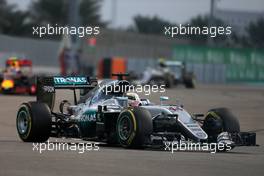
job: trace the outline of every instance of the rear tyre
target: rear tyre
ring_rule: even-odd
[[[173,76],[169,75],[168,75],[166,79],[166,85],[165,83],[166,88],[172,88],[174,84],[174,80]]]
[[[195,84],[196,80],[195,82],[195,77],[193,73],[191,72],[187,72],[189,73],[184,74],[183,78],[184,84],[186,88],[195,88]]]
[[[195,88],[195,79],[191,77],[192,78],[185,79],[184,82],[186,88],[190,88],[191,89]]]
[[[153,130],[151,115],[149,111],[141,107],[133,107],[135,108],[130,108],[123,111],[120,114],[117,121],[116,130],[117,138],[121,146],[125,147],[126,148],[140,148],[144,146],[144,144],[148,143],[150,138],[150,136]]]
[[[33,102],[29,102],[27,103],[23,103],[20,107],[17,114],[16,124],[18,133],[20,138],[25,142],[44,142],[49,139],[51,128],[51,113],[49,108],[45,103]]]

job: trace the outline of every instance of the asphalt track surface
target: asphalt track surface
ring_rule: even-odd
[[[196,90],[188,90],[182,87],[174,88],[166,91],[166,95],[170,96],[172,103],[177,98],[184,104],[185,108],[191,112],[205,113],[208,109],[216,107],[227,107],[231,108],[233,113],[239,118],[242,131],[257,131],[257,143],[261,146],[251,147],[239,147],[226,153],[222,153],[212,154],[208,152],[174,152],[173,154],[168,151],[158,150],[136,150],[124,149],[120,147],[112,147],[101,145],[99,151],[87,151],[81,154],[76,151],[45,151],[41,154],[37,151],[33,151],[33,147],[32,143],[23,143],[17,135],[15,124],[16,111],[20,103],[34,99],[34,97],[24,96],[10,96],[0,95],[0,176],[7,176],[11,175],[24,176],[45,176],[49,175],[53,176],[58,175],[70,176],[87,175],[108,175],[119,176],[129,175],[134,176],[138,175],[151,176],[169,175],[194,176],[198,175],[207,176],[211,175],[232,176],[236,175],[243,176],[254,175],[264,176],[264,87],[244,86],[216,86],[218,85],[204,86],[200,85]],[[153,102],[158,102],[160,94],[153,94],[149,97]],[[70,92],[60,93],[64,97],[70,97]],[[62,141],[69,141],[77,143],[82,141],[59,139]],[[50,142],[56,142],[56,138],[50,138]]]

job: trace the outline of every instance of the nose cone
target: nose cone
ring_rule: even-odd
[[[182,125],[182,129],[188,134],[191,139],[194,139],[198,141],[202,140],[206,140],[208,137],[207,133],[205,132],[197,122],[192,117],[187,111],[182,108],[178,109],[176,111],[178,115],[178,119],[181,125]]]

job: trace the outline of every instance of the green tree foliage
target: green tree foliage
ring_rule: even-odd
[[[82,24],[85,25],[99,25],[104,26],[105,24],[101,21],[99,11],[100,13],[100,10],[101,0],[82,0],[80,6],[80,15],[82,19]]]
[[[11,35],[28,36],[32,37],[32,26],[49,24],[54,25],[67,25],[69,17],[68,16],[69,5],[68,4],[69,0],[33,0],[28,10],[24,11],[18,10],[16,6],[8,4],[6,0],[0,0],[0,33]],[[80,0],[80,9],[79,9],[81,25],[86,25],[84,26],[93,25],[105,25],[100,19],[100,10],[99,12],[101,0]]]
[[[33,20],[37,23],[46,24],[48,23],[54,25],[56,24],[61,25],[66,25],[68,22],[69,0],[35,0],[31,5],[30,10],[31,8],[31,16]],[[80,8],[79,12],[81,19],[81,24],[83,25],[102,24],[100,18],[100,13],[99,15],[100,10],[101,0],[81,0],[80,3]]]
[[[205,27],[209,28],[210,27],[209,18],[208,16],[200,16],[200,15],[196,17],[191,19],[190,21],[186,26],[188,25],[194,27],[198,27],[202,29]],[[195,34],[191,35],[185,37],[195,42],[201,43],[205,43],[207,42],[210,35],[200,35]],[[213,38],[212,38],[215,43],[223,43],[225,42],[227,38],[226,35],[219,35]],[[213,27],[226,27],[226,26],[222,21],[218,19],[214,19],[212,26]]]
[[[173,26],[173,24],[172,24],[167,21],[163,20],[156,16],[152,17],[144,17],[139,15],[135,17],[134,18],[135,26],[135,30],[140,33],[147,34],[163,34],[164,32],[164,26]]]
[[[26,12],[22,12],[24,11],[17,10],[16,6],[7,4],[6,0],[0,0],[0,32],[5,34],[16,35],[25,35],[29,33],[30,29],[30,23],[29,25],[28,20],[29,14]]]
[[[6,18],[10,13],[13,9],[13,7],[9,5],[7,5],[6,0],[0,0],[0,30],[3,31],[3,28],[9,25],[9,23],[7,19]]]
[[[139,15],[134,18],[135,25],[135,29],[140,33],[149,34],[156,34],[163,35],[164,33],[164,26],[168,27],[169,26],[174,27],[179,26],[175,24],[173,24],[167,21],[163,20],[156,16],[154,17],[143,17]],[[209,18],[206,16],[198,16],[192,19],[191,19],[189,23],[183,25],[183,26],[188,27],[198,27],[202,30],[204,26],[205,27],[209,28]],[[207,43],[209,35],[205,35],[193,34],[191,35],[178,35],[177,38],[187,39],[192,41],[196,43]],[[227,37],[224,35],[219,35],[212,39],[216,43],[223,43],[225,42]],[[221,26],[225,27],[224,23],[220,20],[215,18],[213,27],[217,27]]]
[[[261,18],[255,23],[251,23],[247,29],[248,34],[248,38],[249,42],[252,47],[260,48],[264,48],[264,19],[262,18]]]
[[[67,8],[68,10],[67,1],[65,0],[36,0],[32,2],[29,9],[31,9],[30,11],[30,15],[32,19],[35,23],[42,24],[46,24],[48,23],[52,25],[58,24],[59,25],[65,25],[67,21]]]

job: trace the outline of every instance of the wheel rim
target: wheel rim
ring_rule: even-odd
[[[24,111],[20,111],[18,115],[17,124],[18,130],[20,134],[24,134],[28,131],[29,125],[29,121],[27,112],[26,112],[23,110]]]
[[[133,127],[132,128],[132,123],[131,119],[127,116],[123,116],[120,120],[119,122],[118,129],[119,136],[121,140],[126,140],[131,136]]]

